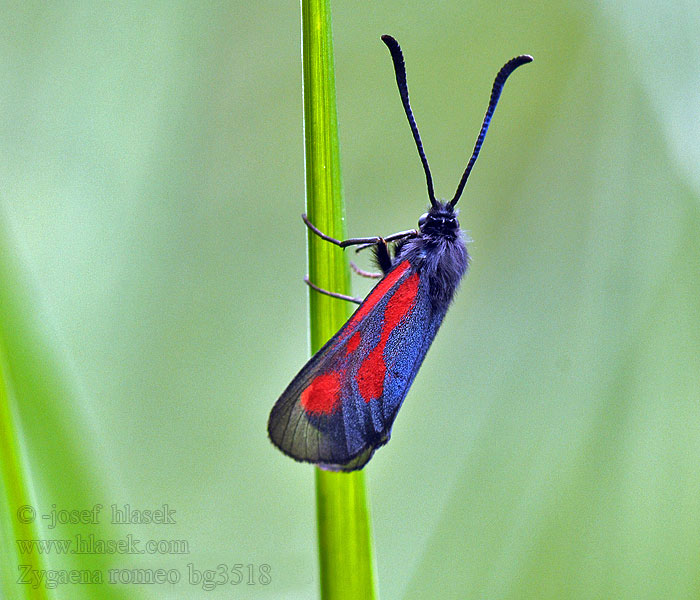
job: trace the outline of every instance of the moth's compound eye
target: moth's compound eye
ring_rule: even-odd
[[[428,218],[428,213],[424,213],[419,219],[418,222],[419,228],[422,228],[425,224]]]

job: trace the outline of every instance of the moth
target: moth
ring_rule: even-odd
[[[353,246],[373,248],[382,277],[345,324],[305,365],[284,391],[272,409],[268,423],[269,438],[282,452],[296,460],[312,463],[329,470],[350,471],[363,468],[377,449],[388,442],[395,418],[451,303],[455,293],[468,267],[469,257],[460,226],[456,207],[479,153],[506,80],[515,69],[533,60],[529,55],[517,56],[506,63],[496,75],[486,113],[471,156],[453,198],[448,201],[436,200],[430,170],[416,123],[410,106],[403,54],[397,41],[388,34],[381,37],[390,51],[399,92],[425,174],[430,207],[418,220],[418,228],[383,237],[358,238],[342,241],[330,237],[319,230],[304,216],[305,223],[316,235],[343,248]],[[345,299],[353,299],[320,289],[306,280],[316,291]]]

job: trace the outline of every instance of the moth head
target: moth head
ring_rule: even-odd
[[[449,203],[438,202],[419,218],[418,223],[419,228],[422,233],[438,233],[442,234],[451,233],[456,233],[460,226],[457,217],[457,210]]]

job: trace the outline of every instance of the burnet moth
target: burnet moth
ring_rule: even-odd
[[[309,462],[330,470],[350,471],[360,469],[369,461],[376,449],[388,442],[395,417],[439,328],[468,265],[469,258],[455,208],[479,153],[506,79],[517,67],[532,61],[532,56],[524,55],[513,58],[502,67],[494,81],[489,104],[472,154],[452,200],[443,202],[435,198],[431,173],[409,102],[404,61],[398,41],[385,34],[382,39],[390,50],[400,95],[425,173],[430,207],[418,222],[418,229],[401,232],[387,237],[357,238],[340,241],[323,234],[304,217],[304,222],[316,235],[343,248],[352,246],[373,248],[376,263],[382,272],[381,279],[363,301],[325,291],[306,280],[316,291],[359,303],[359,307],[343,326],[307,363],[284,391],[272,409],[268,424],[269,438],[281,451],[296,460]],[[372,275],[356,269],[361,275]]]

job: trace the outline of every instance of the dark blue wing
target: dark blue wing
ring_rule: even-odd
[[[339,470],[353,470],[363,467],[376,449],[388,441],[393,421],[444,316],[433,314],[426,281],[421,281],[420,275],[406,260],[398,264],[382,279],[339,332],[306,364],[277,401],[270,415],[268,430],[272,442],[292,458]]]

